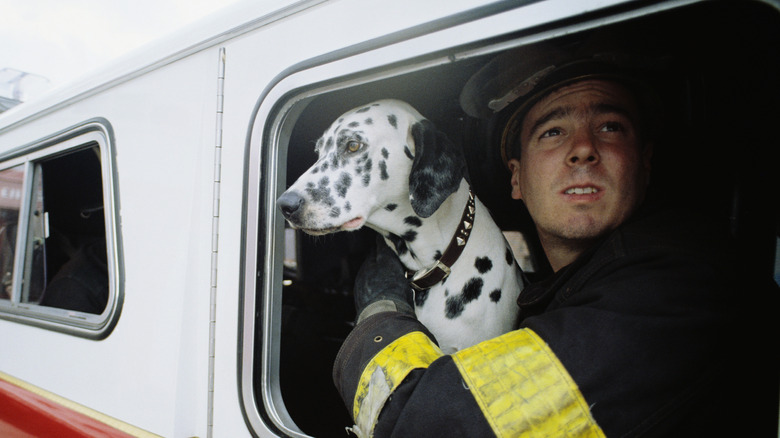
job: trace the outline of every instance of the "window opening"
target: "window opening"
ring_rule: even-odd
[[[31,277],[26,284],[22,298],[22,302],[38,302],[40,305],[100,315],[105,308],[108,296],[108,280],[102,195],[103,190],[100,169],[99,150],[97,146],[42,161],[35,166],[34,189],[35,197],[32,207],[26,254],[27,258],[25,274]]]
[[[112,165],[108,125],[100,121],[89,123],[40,144],[30,146],[18,154],[4,158],[0,176],[0,290],[0,318],[100,340],[111,332],[122,304],[121,291],[116,272],[121,269],[114,226],[112,194],[103,191],[111,189]]]

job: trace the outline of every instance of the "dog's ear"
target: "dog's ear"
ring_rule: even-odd
[[[437,131],[432,123],[426,118],[412,125],[411,132],[415,151],[413,164],[409,177],[409,188],[411,204],[416,214],[424,218],[429,217],[435,212],[448,196],[458,189],[462,178],[466,175],[466,165],[463,152],[441,132]]]

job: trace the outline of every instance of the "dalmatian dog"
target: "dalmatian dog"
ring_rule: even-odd
[[[316,144],[318,159],[276,202],[291,226],[313,235],[355,230],[365,226],[377,231],[397,254],[408,271],[413,273],[415,315],[433,334],[443,352],[449,354],[516,328],[518,310],[516,300],[523,284],[521,272],[503,235],[486,208],[472,193],[466,179],[466,163],[462,152],[408,103],[396,100],[382,100],[348,111],[330,126]]]

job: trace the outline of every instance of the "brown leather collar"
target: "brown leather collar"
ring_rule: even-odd
[[[450,268],[457,260],[463,251],[468,240],[474,223],[475,205],[475,196],[470,188],[469,193],[468,201],[464,209],[462,217],[458,227],[448,246],[440,258],[433,266],[416,271],[408,271],[407,278],[412,277],[411,285],[416,290],[425,290],[444,280],[450,273]]]

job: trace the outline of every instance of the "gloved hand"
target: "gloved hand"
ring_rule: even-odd
[[[398,257],[387,245],[381,236],[377,236],[375,245],[359,270],[355,282],[354,297],[358,323],[370,316],[385,311],[396,311],[414,316],[413,303],[413,294],[411,286],[405,276],[405,270]]]

